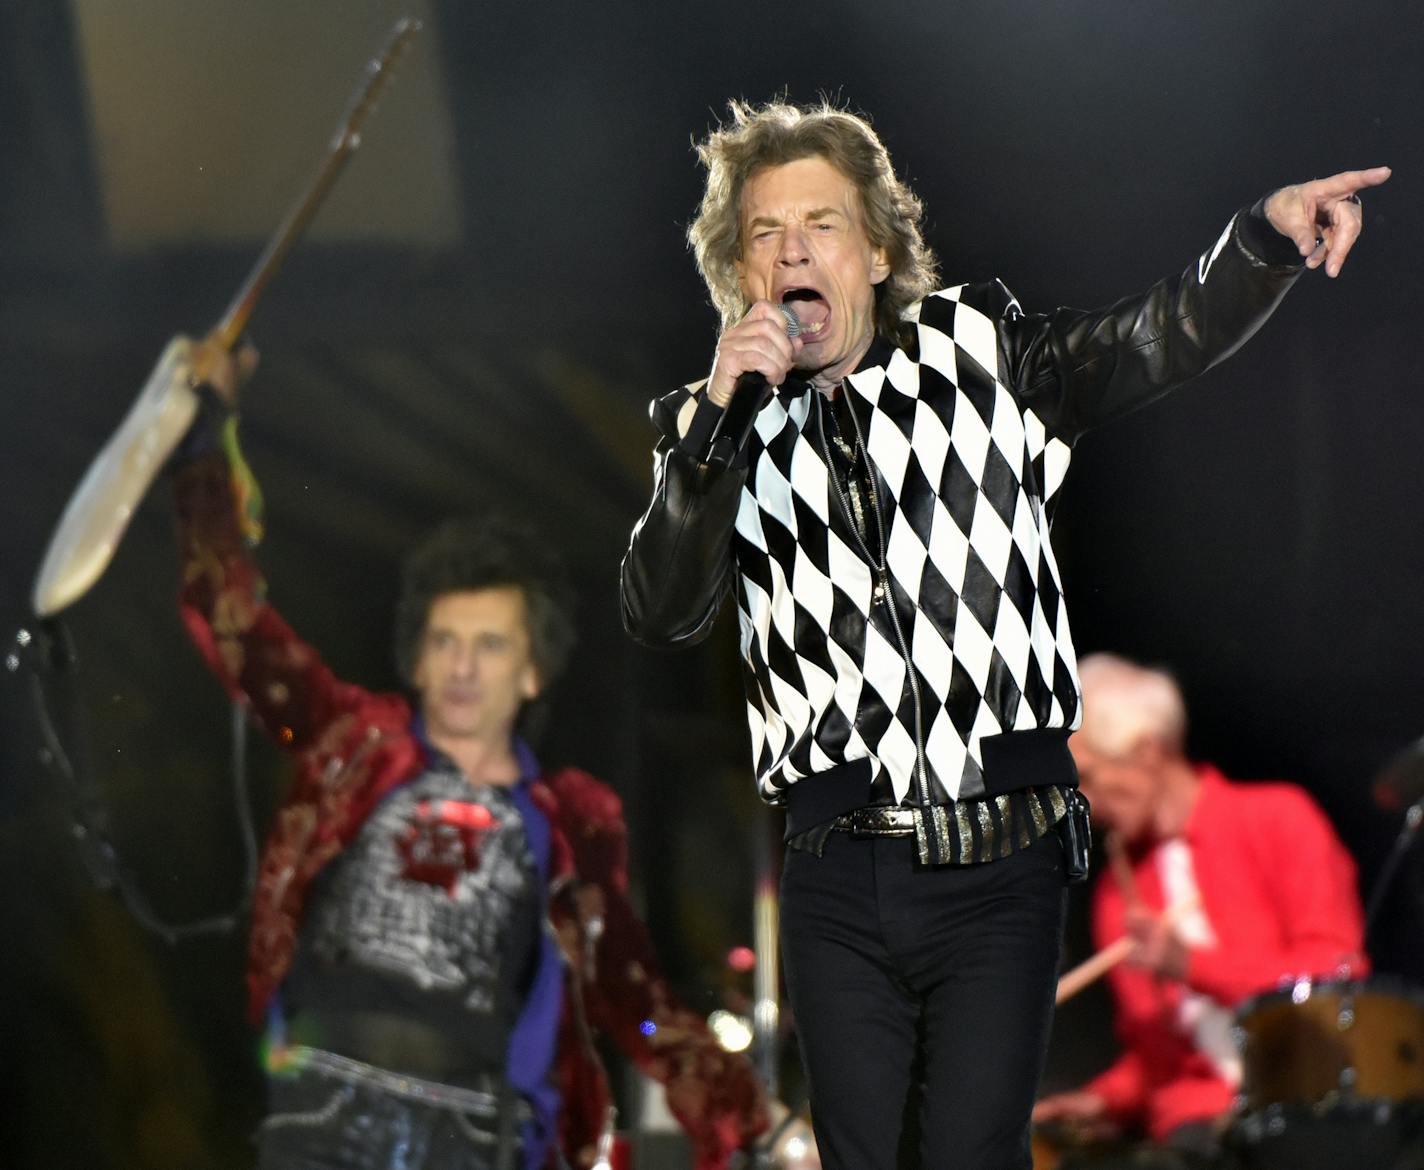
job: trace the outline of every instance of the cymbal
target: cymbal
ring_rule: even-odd
[[[1414,804],[1424,798],[1424,737],[1408,746],[1391,759],[1372,784],[1371,791],[1375,804],[1385,810],[1396,811]]]

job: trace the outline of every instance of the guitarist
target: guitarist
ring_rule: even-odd
[[[519,729],[562,668],[575,636],[561,571],[545,547],[524,531],[494,519],[447,525],[409,555],[395,625],[397,660],[410,695],[378,694],[337,678],[275,610],[249,548],[257,520],[254,490],[237,450],[232,408],[256,354],[180,340],[174,379],[205,369],[204,408],[169,469],[177,503],[182,618],[197,648],[222,685],[296,762],[296,778],[268,836],[255,891],[247,967],[248,1006],[254,1023],[267,1022],[270,1102],[259,1136],[261,1169],[408,1167],[440,1170],[606,1164],[613,1124],[609,1088],[590,1041],[602,1031],[666,1088],[669,1106],[689,1134],[698,1170],[714,1170],[769,1127],[767,1104],[749,1062],[720,1048],[701,1019],[676,1002],[627,897],[626,829],[615,792],[584,771],[542,768]]]

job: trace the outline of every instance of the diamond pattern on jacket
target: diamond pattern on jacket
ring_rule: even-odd
[[[821,445],[812,393],[780,394],[759,413],[749,448],[751,470],[737,514],[734,548],[739,574],[738,603],[751,732],[760,786],[770,799],[802,777],[862,758],[888,773],[897,799],[912,795],[917,762],[915,694],[917,687],[931,798],[940,801],[983,792],[980,740],[1006,731],[1076,725],[1078,704],[1075,659],[1048,532],[1052,502],[1067,470],[1071,450],[1000,380],[998,328],[1021,311],[1001,283],[940,290],[910,312],[918,333],[918,360],[897,348],[888,361],[850,376],[851,402],[873,467],[886,531],[885,567],[893,584],[888,605],[873,605],[875,577],[831,479]],[[913,681],[896,630],[895,617],[908,645]]]

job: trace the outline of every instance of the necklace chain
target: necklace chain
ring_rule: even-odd
[[[825,410],[826,400],[824,395],[819,395],[817,401],[817,416],[820,423],[823,442],[828,438],[850,464],[850,473],[846,478],[846,495],[852,519],[867,555],[878,573],[884,566],[884,551],[881,547],[878,556],[871,557],[870,547],[872,536],[862,489],[869,494],[869,506],[876,511],[878,525],[878,503],[873,472],[866,456],[859,425],[848,400],[847,409],[852,411],[852,421],[855,426],[855,435],[849,441],[843,436],[833,403],[829,411]],[[828,412],[831,420],[831,434],[827,436],[823,420]],[[843,384],[839,392],[847,393]],[[881,542],[876,539],[875,543],[878,548]]]

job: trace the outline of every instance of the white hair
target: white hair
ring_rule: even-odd
[[[1083,721],[1079,733],[1092,749],[1110,757],[1125,757],[1143,739],[1155,739],[1171,752],[1181,753],[1185,743],[1186,713],[1183,697],[1175,679],[1165,670],[1147,668],[1110,653],[1095,653],[1080,660],[1079,675],[1083,693]]]

